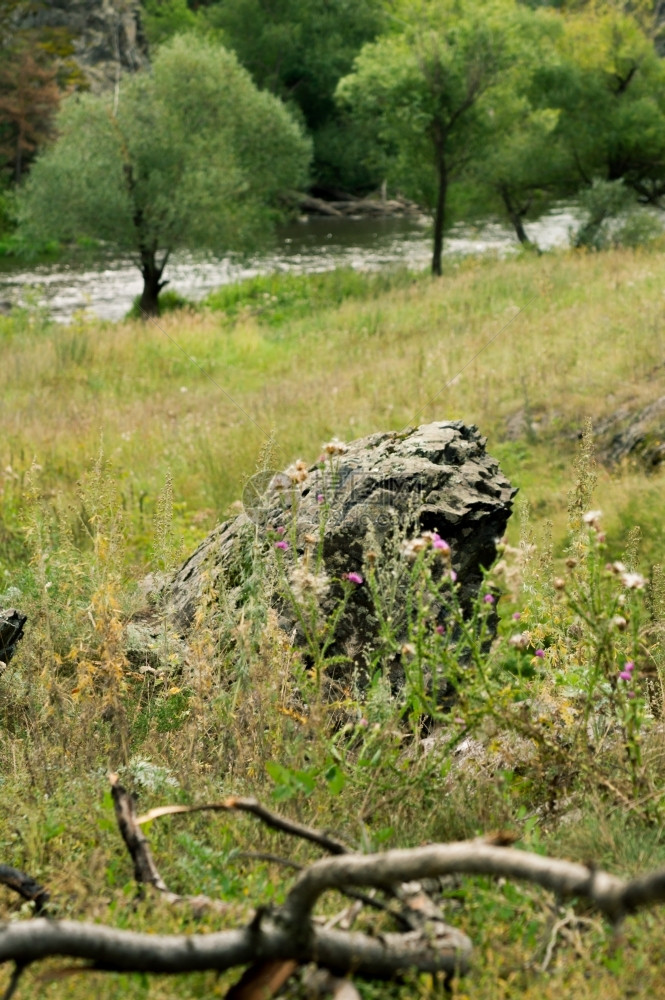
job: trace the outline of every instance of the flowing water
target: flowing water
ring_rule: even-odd
[[[281,228],[274,246],[249,259],[231,255],[217,259],[200,261],[187,254],[174,255],[167,268],[168,286],[190,300],[198,300],[220,285],[259,274],[284,271],[300,273],[323,271],[345,266],[360,269],[374,270],[387,266],[404,266],[415,269],[427,268],[431,258],[431,235],[426,221],[409,218],[314,218]],[[118,321],[126,314],[142,287],[140,274],[130,259],[97,252],[73,263],[56,262],[27,268],[16,263],[0,262],[0,299],[13,303],[37,300],[45,305],[56,320],[67,323],[77,311],[85,309],[102,318]],[[513,229],[498,223],[487,223],[479,226],[457,225],[446,237],[444,254],[511,253],[518,248]],[[543,249],[566,245],[576,217],[567,205],[526,226],[529,236]]]

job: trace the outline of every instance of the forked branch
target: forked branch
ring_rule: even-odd
[[[276,962],[288,964],[278,970],[281,976],[290,970],[288,963],[314,963],[337,974],[349,972],[364,978],[391,978],[406,971],[455,973],[467,970],[473,945],[465,935],[436,918],[406,933],[386,933],[376,937],[320,925],[313,917],[314,906],[326,891],[365,887],[397,889],[407,883],[450,874],[479,874],[519,880],[538,885],[561,897],[582,898],[615,924],[628,914],[648,905],[665,902],[665,870],[626,881],[590,866],[476,840],[364,855],[341,853],[313,863],[299,874],[283,905],[269,911],[257,910],[248,926],[213,933],[182,935],[143,934],[91,924],[38,918],[5,925],[0,930],[0,962],[13,961],[18,968],[53,955],[87,960],[93,969],[170,974],[207,970],[223,971],[238,966]],[[169,807],[136,817],[131,799],[114,778],[114,798],[122,832],[133,859],[137,877],[150,884],[168,898],[191,899],[170,894],[155,865],[139,824],[160,815],[195,811],[190,807]],[[253,800],[228,800],[214,808],[237,808],[236,802],[251,803],[250,812],[275,819],[275,815]],[[284,830],[282,816],[270,824]],[[306,838],[320,843],[318,832],[303,828],[316,835]]]

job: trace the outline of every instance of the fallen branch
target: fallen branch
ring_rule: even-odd
[[[231,797],[221,802],[191,806],[174,805],[155,808],[137,818],[136,822],[141,825],[164,816],[192,813],[203,811],[243,811],[254,815],[271,828],[300,838],[316,844],[333,855],[350,853],[350,848],[342,842],[322,832],[291,820],[269,810],[256,799],[248,798]]]
[[[455,972],[467,969],[471,942],[461,933],[444,942],[430,942],[416,931],[405,934],[385,934],[380,939],[358,933],[347,933],[310,926],[295,933],[291,927],[283,925],[276,914],[246,928],[206,934],[182,935],[157,935],[113,929],[95,924],[64,920],[55,921],[42,918],[6,925],[0,931],[0,962],[10,961],[25,964],[55,956],[83,959],[93,963],[95,970],[171,974],[210,970],[221,971],[267,959],[294,960],[300,964],[311,962],[338,972],[350,972],[365,978],[389,979],[410,969],[423,972]]]
[[[169,890],[160,873],[153,858],[149,843],[138,823],[135,811],[133,798],[119,782],[118,775],[112,773],[109,777],[116,818],[119,829],[134,865],[134,877],[139,886],[146,884],[152,886],[168,903],[188,903],[197,913],[207,909],[213,909],[219,912],[227,912],[230,907],[222,901],[201,895],[193,896],[182,896]]]
[[[15,891],[25,899],[35,903],[35,912],[39,913],[43,910],[49,899],[49,892],[34,879],[19,870],[6,865],[0,864],[0,883]]]

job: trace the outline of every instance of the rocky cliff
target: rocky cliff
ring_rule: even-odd
[[[51,0],[47,3],[31,5],[29,10],[20,10],[17,26],[21,29],[60,29],[65,31],[71,39],[74,49],[73,57],[83,72],[93,93],[115,86],[119,72],[131,72],[148,67],[148,49],[142,27],[139,0]]]

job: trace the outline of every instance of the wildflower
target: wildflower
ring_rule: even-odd
[[[610,621],[610,625],[615,628],[619,631],[623,632],[626,628],[628,623],[625,617],[621,615],[614,615]]]
[[[509,642],[510,645],[520,650],[525,650],[530,644],[530,633],[526,631],[514,635],[510,637]]]
[[[630,674],[634,670],[635,666],[634,662],[632,661],[627,661],[624,665],[624,670],[629,672]]]
[[[286,540],[281,540],[274,543],[275,550],[276,549],[285,551],[289,549],[289,544]]]
[[[512,615],[512,619],[515,621],[519,621],[521,618],[521,613],[519,612],[514,612]]]
[[[335,437],[330,441],[323,444],[322,447],[326,454],[330,455],[345,454],[348,450],[348,446],[337,438]]]
[[[320,493],[317,496],[317,503],[321,504],[322,503],[324,502],[324,495]]]
[[[620,561],[616,561],[611,564],[608,564],[608,569],[616,575],[623,574],[627,571],[627,567]]]
[[[420,552],[424,551],[428,545],[428,541],[424,538],[419,536],[415,538],[407,540],[402,547],[402,553],[409,562],[414,562]]]
[[[455,570],[454,569],[450,569],[449,573],[449,577],[452,582],[456,582],[457,578],[457,574]]]
[[[299,459],[287,468],[285,473],[289,478],[292,483],[303,483],[307,478],[309,473],[305,462]]]
[[[599,520],[602,515],[602,510],[590,510],[583,515],[582,519],[584,523],[597,530],[599,526]]]
[[[451,551],[449,544],[444,540],[437,535],[432,542],[432,548],[445,555],[449,555]]]
[[[445,626],[440,624],[438,625],[437,625],[435,630],[438,635],[442,635],[445,634]]]
[[[577,561],[574,557],[570,557],[566,559],[566,563],[567,568],[572,569],[576,567],[577,565]]]
[[[354,572],[350,572],[343,575],[343,579],[345,579],[354,584],[359,585],[363,584],[364,580],[360,573]]]
[[[627,681],[631,680],[631,673],[627,671],[624,670],[619,673],[619,676],[621,680]]]
[[[539,658],[544,658],[546,654],[545,655],[545,651],[541,648],[540,648],[536,650],[534,655]]]
[[[301,602],[311,597],[319,601],[327,595],[330,587],[330,580],[325,572],[313,573],[308,567],[305,561],[300,560],[298,564],[292,571],[290,575],[291,588],[296,598]]]
[[[401,650],[402,655],[410,657],[414,657],[417,651],[415,645],[411,643],[406,643],[402,645]]]
[[[367,719],[364,717],[359,720],[357,724],[358,726],[363,728],[367,728],[369,724]]]
[[[634,572],[626,572],[621,575],[621,581],[625,588],[631,590],[643,590],[646,585],[646,580],[641,574]]]
[[[285,534],[286,530],[287,529],[283,526],[278,526],[275,530],[276,534],[280,535],[280,536]]]
[[[495,599],[493,595],[488,593],[486,594],[485,594],[483,598],[483,602],[488,605],[492,605],[495,603]]]
[[[634,691],[630,691],[626,693],[627,697],[631,699],[635,698],[635,693]]]
[[[402,552],[408,561],[413,562],[417,557],[419,553],[424,551],[431,547],[441,557],[445,560],[450,559],[451,553],[450,545],[435,531],[425,531],[421,535],[406,541],[402,547]]]
[[[555,590],[561,590],[565,589],[566,581],[562,578],[559,577],[554,579],[553,584]]]

